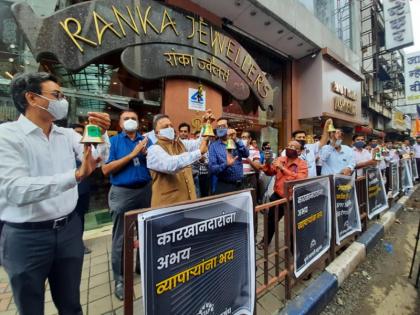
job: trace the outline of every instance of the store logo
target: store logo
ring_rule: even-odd
[[[317,243],[315,239],[312,239],[311,244],[310,242],[310,247],[311,249],[316,246]]]
[[[211,302],[206,302],[200,309],[197,314],[198,315],[206,315],[213,314],[214,312],[214,304],[210,303]]]
[[[196,91],[198,92],[196,92],[192,95],[190,99],[192,103],[193,102],[201,104],[204,104],[204,99],[202,95],[201,96],[198,90]]]

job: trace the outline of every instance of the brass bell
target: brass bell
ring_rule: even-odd
[[[213,129],[210,123],[207,123],[203,125],[203,131],[202,136],[207,137],[214,137],[215,135],[213,131]]]
[[[336,130],[333,124],[331,123],[328,128],[328,132],[335,132]]]
[[[381,152],[377,152],[376,151],[374,160],[379,161],[383,160],[382,159]]]
[[[236,145],[234,141],[234,140],[229,138],[227,141],[226,148],[228,150],[232,150],[236,149]]]
[[[89,124],[85,126],[85,127],[83,136],[80,142],[80,143],[87,144],[99,144],[104,142],[102,138],[101,128],[99,126],[91,124]]]

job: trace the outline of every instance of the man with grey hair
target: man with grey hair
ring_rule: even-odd
[[[52,297],[59,314],[82,314],[79,291],[84,253],[81,222],[74,210],[78,199],[77,183],[89,176],[97,166],[99,159],[92,157],[97,153],[90,146],[79,143],[82,137],[72,129],[59,127],[53,122],[67,117],[68,103],[62,92],[57,80],[53,75],[41,72],[18,75],[11,81],[11,92],[14,103],[21,115],[17,121],[0,125],[0,220],[5,222],[1,239],[1,260],[9,277],[15,302],[20,315],[44,314],[44,299],[45,283],[48,278]],[[89,113],[90,122],[101,127],[104,132],[110,127],[110,115],[103,113]],[[106,159],[109,146],[106,132],[103,136],[106,142],[97,148],[102,159]],[[76,168],[75,155],[81,162],[80,168]]]
[[[163,205],[167,205],[183,201],[196,199],[196,195],[192,173],[191,164],[200,159],[208,150],[208,145],[206,140],[203,141],[201,137],[195,140],[181,140],[175,137],[175,132],[169,116],[162,114],[157,114],[154,119],[153,127],[156,134],[157,140],[156,144],[149,148],[147,156],[147,166],[151,172],[152,182],[152,199],[151,203],[152,207]],[[210,119],[211,111],[209,110],[203,117],[203,123],[205,123]]]

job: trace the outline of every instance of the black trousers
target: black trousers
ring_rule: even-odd
[[[418,170],[419,175],[419,179],[417,180],[420,180],[420,158],[416,158],[417,172]]]
[[[77,203],[75,209],[75,211],[79,216],[81,220],[82,233],[83,231],[84,233],[85,214],[88,212],[89,208],[90,198],[90,192],[79,195]]]
[[[275,218],[275,213],[276,207],[272,207],[269,209],[268,218],[268,243],[269,245],[275,233],[275,225],[280,221],[284,214],[284,210],[286,206],[287,205],[283,204],[278,206],[278,220],[276,223]],[[270,202],[282,199],[278,194],[274,192],[270,197]]]
[[[149,208],[151,203],[151,183],[142,188],[135,189],[123,188],[112,186],[109,193],[109,204],[113,223],[112,238],[112,268],[114,275],[114,280],[119,281],[123,281],[123,258],[124,253],[123,249],[124,241],[124,216],[125,212],[136,209]]]
[[[84,254],[81,229],[81,222],[78,216],[73,216],[70,222],[60,229],[21,229],[5,224],[2,233],[2,262],[9,277],[14,299],[20,315],[44,315],[44,307],[45,281],[49,281],[53,301],[60,315],[75,315],[82,314],[82,309],[80,303],[80,286],[82,267]]]
[[[217,182],[216,189],[214,195],[238,191],[242,189],[242,182],[235,182],[229,183],[231,182],[226,182],[219,180]]]
[[[198,175],[199,177],[198,176],[200,191],[200,197],[206,197],[210,195],[210,178],[209,174],[201,174],[203,175]]]

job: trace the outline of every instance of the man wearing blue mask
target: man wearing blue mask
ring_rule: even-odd
[[[11,83],[11,93],[15,107],[21,114],[18,120],[0,125],[0,220],[5,222],[1,239],[1,259],[10,280],[14,300],[21,315],[44,314],[45,283],[48,278],[52,298],[59,314],[75,314],[79,315],[83,313],[80,301],[80,285],[84,252],[81,222],[75,210],[78,197],[77,184],[89,176],[96,168],[100,158],[93,158],[98,152],[103,161],[107,159],[109,144],[106,132],[110,125],[109,115],[105,113],[89,113],[89,121],[102,128],[104,143],[98,145],[95,151],[91,146],[80,143],[82,137],[72,129],[59,127],[53,122],[66,118],[69,106],[56,77],[48,73],[39,72],[21,74],[14,77]],[[75,157],[82,162],[77,169]]]
[[[102,166],[102,170],[105,176],[110,176],[110,181],[112,185],[109,192],[108,199],[113,224],[112,237],[112,267],[115,283],[115,295],[119,300],[123,300],[124,285],[123,284],[123,252],[124,230],[124,214],[130,210],[148,208],[150,207],[151,193],[151,179],[149,171],[146,164],[146,158],[147,150],[151,143],[147,137],[143,137],[138,131],[139,120],[137,113],[132,110],[127,110],[120,113],[119,124],[122,132],[110,139],[111,145],[109,158],[106,164]],[[139,265],[137,262],[136,270],[139,274]]]
[[[242,158],[248,158],[249,154],[249,151],[242,141],[239,141],[236,136],[236,131],[233,129],[228,129],[228,121],[224,118],[219,118],[217,121],[216,135],[219,139],[212,143],[209,149],[209,169],[211,173],[217,177],[217,182],[215,194],[219,194],[236,191],[242,189],[243,173]],[[229,138],[232,139],[235,144],[236,148],[227,151],[227,143]]]
[[[372,153],[365,149],[366,144],[365,137],[362,135],[355,135],[352,137],[353,143],[355,161],[356,161],[357,176],[363,176],[363,168],[370,166],[375,166],[377,165],[377,161],[372,157]],[[375,148],[372,152],[376,152]]]
[[[147,166],[151,172],[152,182],[152,196],[151,207],[167,205],[179,202],[196,199],[196,195],[191,166],[194,162],[198,161],[208,150],[208,139],[204,139],[200,136],[198,139],[190,140],[182,140],[175,137],[175,132],[169,116],[163,114],[159,114],[154,117],[153,126],[157,139],[156,144],[150,147],[147,157]],[[211,117],[211,109],[203,117],[203,123],[206,123]]]

